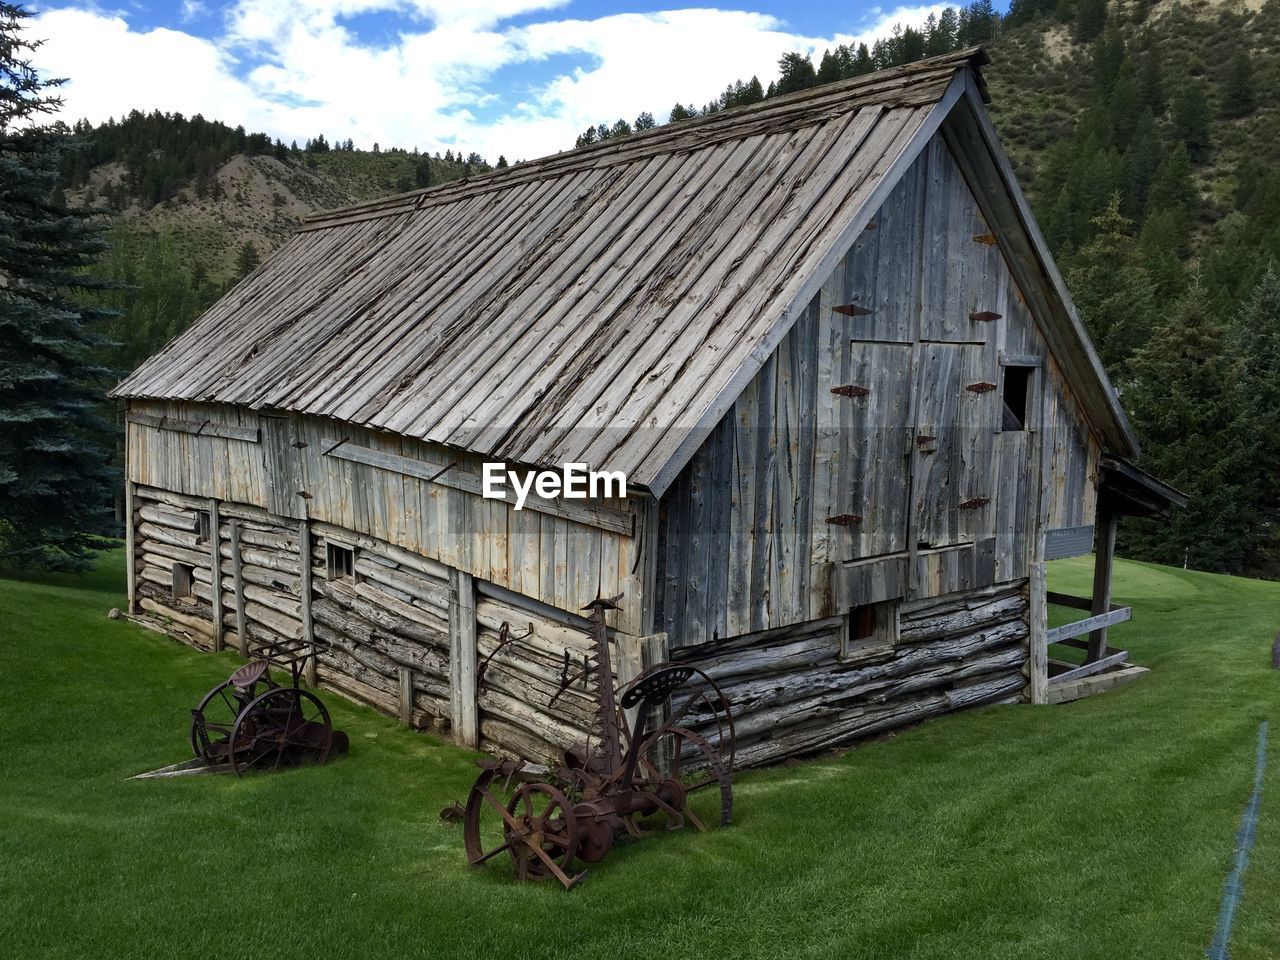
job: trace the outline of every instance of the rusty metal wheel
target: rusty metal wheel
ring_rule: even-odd
[[[509,825],[518,842],[513,844],[511,849],[518,879],[539,879],[554,876],[568,888],[577,880],[569,872],[577,856],[579,845],[577,820],[570,803],[562,791],[549,783],[527,783],[520,786],[508,805]]]
[[[240,709],[232,682],[227,680],[211,689],[192,712],[190,738],[194,755],[212,764],[226,762],[228,758],[227,746]]]
[[[326,707],[311,691],[291,687],[273,687],[249,702],[238,718],[230,736],[229,757],[236,775],[241,776],[250,771],[275,771],[286,767],[326,763],[333,743],[333,729]]]
[[[509,856],[519,879],[536,879],[554,876],[566,886],[572,886],[581,876],[570,876],[569,871],[579,849],[578,825],[569,800],[559,788],[547,783],[520,783],[511,789],[512,772],[501,764],[492,763],[484,768],[471,789],[464,812],[464,841],[469,864],[480,867],[504,853]]]
[[[640,749],[640,770],[649,790],[701,831],[707,831],[706,823],[692,809],[690,802],[705,793],[715,795],[720,826],[731,824],[733,806],[731,773],[723,758],[710,742],[696,732],[684,727],[665,725],[646,739]],[[632,817],[627,824],[629,831],[637,835],[643,835],[643,831]]]
[[[719,685],[704,671],[687,665],[661,664],[651,669],[627,686],[619,699],[625,708],[647,711],[647,720],[641,738],[647,745],[644,754],[660,768],[666,768],[668,759],[655,749],[657,740],[665,733],[678,729],[683,731],[682,744],[685,754],[684,767],[696,766],[704,752],[717,760],[716,767],[727,776],[732,776],[736,751],[734,722],[728,700]],[[624,713],[624,728],[628,744],[635,737],[632,727]],[[706,747],[698,746],[690,735],[695,735]]]

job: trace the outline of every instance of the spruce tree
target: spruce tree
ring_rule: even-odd
[[[1247,51],[1242,49],[1236,52],[1231,61],[1223,95],[1222,107],[1224,116],[1228,118],[1238,118],[1251,114],[1256,106],[1256,94],[1254,86],[1252,65]]]
[[[1133,235],[1133,221],[1121,215],[1118,197],[1113,197],[1103,214],[1091,220],[1095,235],[1081,248],[1068,272],[1069,288],[1075,293],[1078,310],[1088,329],[1106,368],[1114,375],[1119,374],[1135,350],[1146,342],[1156,317],[1155,286],[1139,260]]]
[[[0,565],[22,568],[37,566],[75,567],[88,562],[101,536],[112,532],[111,507],[115,483],[106,446],[110,433],[100,414],[106,372],[93,359],[105,343],[91,329],[107,316],[76,301],[86,290],[100,288],[83,273],[105,249],[101,232],[82,215],[55,204],[53,198],[67,145],[65,129],[45,121],[62,103],[53,92],[61,81],[42,79],[30,63],[40,43],[22,35],[27,13],[20,7],[0,1]]]
[[[1263,428],[1254,433],[1248,474],[1249,498],[1257,511],[1257,522],[1251,526],[1246,544],[1246,568],[1251,572],[1273,577],[1280,573],[1280,480],[1280,434],[1274,427],[1280,420],[1280,273],[1272,263],[1234,316],[1230,329],[1232,346],[1238,359],[1239,395],[1246,420]]]
[[[1210,145],[1209,108],[1203,84],[1196,81],[1190,81],[1182,87],[1172,103],[1173,137],[1185,144],[1192,160],[1196,162],[1204,161]]]
[[[1077,43],[1089,43],[1103,33],[1107,20],[1107,0],[1079,0],[1076,9],[1074,28],[1074,38]]]
[[[252,240],[246,240],[237,251],[236,266],[238,279],[245,279],[260,263],[260,254]]]
[[[1188,508],[1174,511],[1171,523],[1140,522],[1122,527],[1122,551],[1129,555],[1157,562],[1222,572],[1240,572],[1248,565],[1243,546],[1256,519],[1248,478],[1255,425],[1240,406],[1232,353],[1222,328],[1212,320],[1204,288],[1196,279],[1181,302],[1131,361],[1132,380],[1122,394],[1143,448],[1142,466],[1190,496]]]

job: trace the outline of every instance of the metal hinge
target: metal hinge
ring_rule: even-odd
[[[985,506],[990,503],[990,498],[982,497],[975,497],[964,501],[959,504],[960,509],[977,509]]]
[[[832,307],[834,312],[847,316],[853,317],[870,315],[872,311],[870,309],[854,304],[847,304],[843,305],[837,305]]]
[[[978,312],[973,312],[969,314],[969,320],[977,322],[991,322],[1001,319],[1002,315],[991,311],[980,311]]]
[[[841,385],[831,389],[831,393],[842,396],[855,398],[867,396],[871,392],[869,388],[858,385]]]
[[[826,522],[831,524],[845,526],[851,526],[859,524],[863,518],[859,515],[847,514],[841,514],[825,518]]]
[[[984,382],[971,383],[965,387],[966,390],[975,393],[980,394],[992,391],[996,389],[996,384],[991,382]]]

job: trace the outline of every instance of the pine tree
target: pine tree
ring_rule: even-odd
[[[1241,547],[1255,522],[1249,479],[1253,425],[1239,404],[1238,377],[1224,330],[1211,319],[1205,291],[1197,279],[1174,310],[1130,362],[1133,378],[1123,395],[1144,451],[1143,467],[1189,495],[1189,508],[1175,511],[1169,523],[1135,523],[1122,529],[1122,551],[1143,559],[1221,572],[1240,572],[1247,563]]]
[[[256,269],[260,262],[260,254],[252,240],[246,240],[238,250],[236,260],[236,274],[239,279],[243,279]]]
[[[1107,0],[1079,0],[1076,9],[1073,37],[1077,43],[1089,43],[1103,33],[1107,21]]]
[[[1239,395],[1247,422],[1265,427],[1254,434],[1248,474],[1248,495],[1258,513],[1245,545],[1246,570],[1275,577],[1280,556],[1280,436],[1273,426],[1280,421],[1280,273],[1272,263],[1237,312],[1230,327],[1231,344],[1238,359]]]
[[[653,114],[645,110],[637,116],[633,126],[636,131],[639,132],[655,128],[656,124]]]
[[[1088,329],[1106,368],[1114,374],[1120,373],[1134,351],[1145,343],[1156,315],[1154,284],[1137,257],[1132,221],[1121,214],[1118,197],[1113,197],[1103,214],[1092,220],[1095,235],[1081,248],[1068,272],[1069,288],[1075,293],[1077,308]]]
[[[92,353],[104,344],[91,328],[106,319],[104,312],[78,304],[77,297],[101,286],[86,279],[85,271],[103,251],[102,234],[80,215],[52,203],[68,140],[64,128],[43,123],[62,103],[53,91],[61,81],[43,80],[30,64],[40,42],[23,37],[25,10],[0,1],[0,483],[0,562],[8,567],[77,566],[88,562],[101,536],[112,532],[111,507],[115,479],[109,466],[106,425],[97,412],[103,399],[104,371],[93,362]]]
[[[1254,87],[1252,64],[1247,50],[1239,49],[1232,58],[1224,90],[1222,107],[1224,116],[1228,118],[1238,118],[1251,114],[1256,107],[1256,93]]]
[[[1173,137],[1185,144],[1192,160],[1196,162],[1204,161],[1210,145],[1209,110],[1203,83],[1191,80],[1180,89],[1172,104]]]
[[[807,89],[816,84],[816,73],[809,56],[793,52],[782,55],[779,61],[780,76],[776,86],[776,94],[781,95]]]
[[[509,165],[504,155],[500,154],[495,165],[495,169],[507,169]]]
[[[676,122],[682,120],[688,119],[696,114],[697,112],[677,102],[670,112],[669,117],[669,122]]]

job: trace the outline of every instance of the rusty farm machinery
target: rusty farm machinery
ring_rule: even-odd
[[[484,760],[462,811],[466,856],[474,867],[499,859],[511,860],[518,880],[555,878],[568,889],[584,878],[574,865],[601,862],[618,839],[643,837],[658,823],[673,831],[688,825],[706,831],[706,818],[728,826],[732,817],[733,721],[728,704],[716,683],[698,668],[670,662],[653,667],[616,693],[604,614],[617,604],[600,598],[590,604],[595,657],[571,676],[567,653],[561,691],[595,671],[599,682],[597,740],[567,751],[550,777],[520,760]],[[693,809],[693,802],[704,794],[709,798],[701,816]]]
[[[251,771],[273,772],[284,768],[328,762],[329,757],[347,752],[347,734],[334,730],[327,708],[316,694],[301,686],[302,675],[307,661],[315,656],[314,649],[293,649],[291,645],[278,643],[257,649],[257,658],[236,669],[227,679],[210,690],[192,711],[190,738],[195,757],[211,768],[228,768],[239,776]],[[289,673],[289,683],[281,684],[271,674],[271,666]]]
[[[316,655],[312,647],[304,648],[294,640],[255,647],[254,658],[231,673],[229,677],[212,688],[191,711],[190,742],[194,758],[137,775],[135,780],[214,773],[272,772],[305,765],[318,765],[347,752],[348,738],[344,732],[334,729],[327,708],[317,695],[301,685],[307,662]],[[287,682],[280,682],[272,674],[272,668],[289,675]]]

